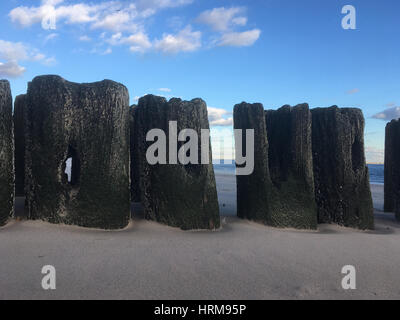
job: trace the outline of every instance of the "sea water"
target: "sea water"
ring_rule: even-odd
[[[370,183],[375,184],[384,184],[384,165],[380,164],[368,164],[369,171],[370,177]]]
[[[370,183],[375,184],[384,184],[384,165],[378,164],[368,164],[369,171],[370,175]],[[214,166],[215,174],[228,175],[235,175],[235,166],[234,162],[229,160],[225,160],[225,164],[223,161],[216,160],[215,162],[214,160]]]

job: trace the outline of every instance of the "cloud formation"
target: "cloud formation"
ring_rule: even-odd
[[[150,50],[154,50],[169,54],[176,54],[180,52],[192,52],[203,48],[203,31],[193,30],[192,25],[182,25],[182,17],[174,17],[179,19],[181,26],[173,32],[166,32],[160,37],[150,38],[146,29],[148,25],[147,20],[162,10],[179,7],[191,4],[195,0],[138,0],[134,1],[108,0],[93,2],[77,2],[73,3],[62,0],[42,0],[40,6],[19,6],[10,11],[9,16],[12,22],[24,28],[43,23],[52,16],[56,23],[56,28],[76,25],[85,32],[78,40],[87,42],[91,39],[95,38],[92,34],[88,35],[88,31],[94,32],[98,31],[102,32],[99,42],[94,46],[105,45],[127,45],[132,53],[144,53]],[[249,46],[255,43],[260,36],[261,31],[257,29],[249,30],[237,30],[246,26],[248,21],[246,13],[246,7],[220,7],[204,11],[194,20],[199,24],[207,25],[214,33],[210,35],[211,47],[218,46]],[[97,49],[91,52],[102,52]]]
[[[223,34],[219,42],[218,43],[219,46],[233,46],[235,47],[250,46],[252,45],[259,39],[261,32],[258,28],[253,30],[242,32],[234,32]]]
[[[45,43],[46,43],[57,38],[60,35],[56,33],[51,33],[45,37],[44,42]]]
[[[109,43],[109,44],[113,46],[120,45],[128,45],[130,49],[131,52],[139,52],[143,53],[152,48],[153,44],[151,42],[149,38],[146,34],[142,32],[138,32],[129,36],[124,36],[120,31],[119,33],[113,34],[110,38],[105,41]]]
[[[192,3],[192,0],[156,0],[121,1],[103,1],[95,3],[90,3],[81,2],[73,4],[64,4],[64,0],[42,0],[41,5],[36,7],[20,6],[12,10],[9,14],[11,21],[23,27],[27,27],[40,23],[52,15],[58,24],[63,23],[71,25],[74,24],[85,24],[89,25],[91,29],[100,29],[113,32],[120,32],[124,31],[131,32],[136,32],[142,29],[144,19],[148,18],[154,15],[162,9],[178,7]]]
[[[261,30],[257,29],[242,31],[237,31],[238,28],[246,26],[248,21],[246,14],[246,7],[231,7],[229,8],[221,7],[219,8],[215,8],[211,10],[207,10],[201,13],[196,20],[196,22],[208,25],[211,29],[220,33],[219,37],[213,41],[213,44],[219,46],[223,46],[244,47],[253,45],[259,38],[261,34]]]
[[[366,159],[367,163],[374,164],[383,164],[384,162],[384,150],[382,149],[371,147],[366,147],[365,149]]]
[[[19,65],[18,64],[16,61],[9,61],[4,63],[0,62],[0,78],[4,77],[15,78],[23,74],[26,70],[25,68]]]
[[[390,121],[394,119],[399,119],[400,117],[400,106],[396,106],[398,107],[394,107],[386,109],[383,111],[372,116],[372,118],[377,119],[388,121]]]
[[[232,112],[222,109],[210,107],[208,107],[208,116],[210,124],[210,126],[231,126],[233,125],[233,121]]]
[[[85,42],[90,42],[92,40],[89,36],[85,35],[81,36],[79,38],[80,41]]]
[[[211,10],[207,10],[201,13],[197,19],[197,22],[205,24],[209,26],[216,31],[222,32],[230,30],[233,26],[243,26],[247,24],[247,18],[248,17],[244,16],[245,8],[241,7],[233,7],[229,8],[222,7],[218,8],[215,8]]]
[[[202,44],[201,41],[202,33],[198,31],[192,31],[192,27],[190,25],[185,28],[176,34],[164,34],[162,38],[155,41],[154,47],[158,50],[168,54],[175,54],[179,52],[190,52],[195,51],[200,48]]]
[[[20,65],[20,61],[26,61],[39,62],[45,65],[51,65],[55,63],[55,59],[51,57],[50,58],[36,49],[24,44],[20,42],[13,42],[2,40],[0,40],[0,77],[14,78],[22,75],[26,70],[26,68]]]

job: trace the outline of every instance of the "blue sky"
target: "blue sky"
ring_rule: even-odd
[[[26,92],[27,82],[39,74],[58,74],[70,81],[91,82],[107,78],[123,83],[129,88],[132,104],[139,97],[149,93],[190,99],[201,96],[211,108],[209,112],[214,128],[214,135],[230,135],[233,105],[242,101],[263,103],[266,109],[275,109],[285,104],[309,103],[311,107],[327,107],[333,105],[362,108],[366,119],[366,153],[368,162],[383,162],[384,130],[387,121],[394,117],[400,117],[400,40],[400,2],[396,0],[323,0],[252,0],[248,1],[202,0],[134,0],[130,1],[36,0],[25,1],[7,0],[0,3],[1,26],[0,33],[0,77],[11,81],[14,96]],[[349,4],[356,8],[356,30],[342,29],[342,7]],[[43,29],[41,20],[49,15],[56,17],[56,29]]]

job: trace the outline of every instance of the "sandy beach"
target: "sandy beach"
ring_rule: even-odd
[[[376,219],[376,230],[364,232],[331,225],[323,225],[315,232],[276,229],[235,218],[235,177],[231,175],[217,175],[217,181],[223,222],[221,230],[213,232],[186,232],[144,220],[134,220],[128,228],[117,232],[110,232],[49,224],[36,221],[14,221],[0,229],[0,299],[360,299],[400,299],[400,279],[397,274],[400,263],[400,224],[396,223],[392,214],[382,213],[383,197],[383,185],[372,185]],[[45,265],[53,265],[57,272],[57,290],[45,292],[41,287],[41,268]],[[346,291],[341,288],[342,266],[351,264],[357,268],[357,289]],[[18,213],[23,206],[18,198]]]

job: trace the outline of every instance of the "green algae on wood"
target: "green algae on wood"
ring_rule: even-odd
[[[185,230],[200,229],[218,229],[220,224],[219,210],[215,179],[210,148],[207,164],[190,164],[184,165],[180,163],[176,164],[160,164],[150,165],[146,158],[146,151],[154,142],[146,141],[146,134],[153,129],[160,129],[165,132],[167,139],[167,151],[170,143],[168,139],[169,133],[169,121],[176,121],[178,132],[185,129],[194,129],[198,136],[197,145],[201,146],[201,129],[209,129],[209,125],[207,113],[207,107],[204,101],[200,99],[195,99],[191,101],[183,101],[179,99],[172,99],[168,102],[165,98],[148,95],[139,100],[139,103],[134,112],[135,119],[139,159],[137,163],[140,174],[140,199],[144,208],[145,218]],[[165,156],[169,159],[169,151]]]
[[[276,201],[271,205],[271,221],[274,226],[279,227],[285,227],[303,229],[317,229],[317,210],[315,201],[312,153],[312,133],[311,129],[312,123],[311,113],[307,104],[303,104],[294,107],[284,106],[277,110],[269,110],[265,112],[267,132],[269,147],[268,155],[269,161],[269,169]]]
[[[244,102],[234,106],[234,130],[242,130],[242,155],[250,151],[249,146],[246,145],[246,129],[254,130],[254,171],[249,175],[237,175],[237,213],[238,217],[256,221],[268,224],[272,224],[271,215],[271,206],[276,200],[276,195],[273,191],[272,183],[269,172],[268,143],[264,111],[262,104],[251,104]],[[236,153],[241,152],[236,149]]]
[[[264,111],[262,104],[249,104],[244,102],[234,107],[234,129],[242,129],[242,145],[244,146],[246,130],[254,129],[254,170],[251,175],[237,175],[237,194],[238,216],[276,227],[306,229],[315,229],[317,225],[317,216],[314,195],[311,146],[311,115],[307,105],[298,106],[293,108],[286,106],[276,111]],[[244,147],[242,153],[247,153],[251,150]]]
[[[0,226],[5,225],[14,212],[14,153],[13,129],[12,108],[12,96],[9,82],[6,80],[0,80]]]
[[[400,119],[396,120],[393,120],[386,125],[385,153],[384,194],[384,210],[387,212],[395,212],[396,219],[400,221]]]
[[[315,192],[318,209],[318,223],[336,223],[343,226],[364,229],[374,229],[373,207],[369,181],[369,173],[365,158],[364,143],[364,118],[361,110],[354,108],[339,108],[334,106],[329,108],[317,108],[312,110],[312,135],[315,188]]]
[[[29,219],[40,219],[54,223],[62,223],[94,228],[111,229],[121,229],[129,223],[130,215],[129,143],[129,95],[125,86],[109,80],[88,84],[80,84],[69,82],[58,76],[41,76],[36,78],[28,85],[27,102],[26,167],[26,205]],[[72,160],[72,171],[69,177],[65,172],[68,159]]]

